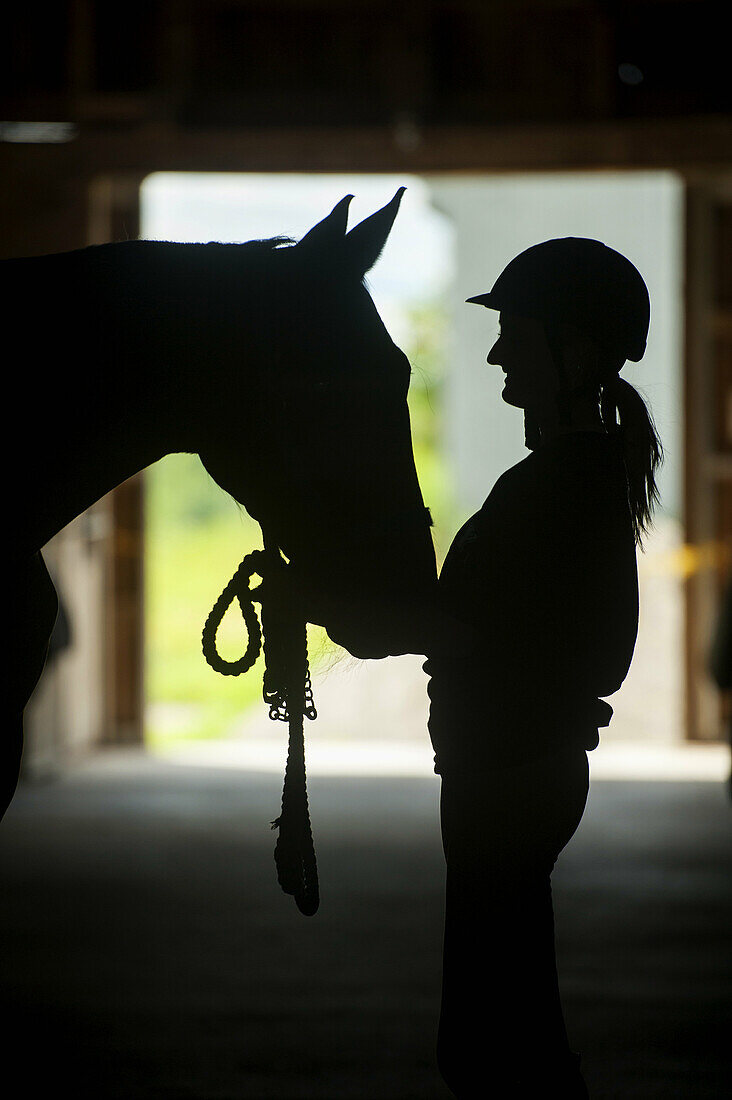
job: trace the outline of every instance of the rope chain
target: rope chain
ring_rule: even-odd
[[[293,896],[299,910],[305,915],[313,915],[319,907],[319,884],[307,794],[304,747],[303,718],[313,720],[318,716],[314,704],[307,653],[307,627],[305,621],[293,613],[278,591],[277,579],[288,568],[279,551],[253,551],[245,557],[217,600],[203,627],[202,642],[204,657],[212,668],[224,675],[238,675],[252,667],[264,646],[265,668],[263,680],[263,698],[269,709],[269,719],[289,722],[289,737],[280,816],[271,823],[273,829],[279,829],[274,855],[279,883],[284,892]],[[218,654],[216,639],[218,628],[234,597],[238,602],[249,637],[244,655],[236,661],[227,661]],[[252,600],[258,591],[261,604],[262,629]],[[249,583],[254,572],[262,577],[263,584],[252,591]]]

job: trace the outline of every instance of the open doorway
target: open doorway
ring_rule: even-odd
[[[454,467],[461,505],[470,513],[477,508],[500,473],[525,455],[520,411],[508,408],[500,402],[500,372],[486,367],[485,354],[497,334],[497,314],[462,305],[466,297],[490,289],[493,280],[511,258],[537,241],[568,236],[597,238],[627,256],[644,275],[651,298],[651,322],[646,353],[640,363],[627,363],[623,374],[643,394],[654,416],[666,456],[659,478],[661,501],[652,533],[637,559],[641,592],[639,634],[631,670],[620,691],[610,700],[615,712],[610,726],[602,731],[602,742],[674,745],[684,740],[683,671],[683,533],[682,500],[683,468],[684,237],[683,181],[672,172],[600,172],[438,178],[431,183],[435,203],[451,217],[456,231],[456,270],[451,313],[452,363],[446,447]]]
[[[141,188],[141,235],[159,239],[239,241],[282,233],[298,238],[346,193],[354,193],[353,221],[386,202],[399,184],[409,188],[386,252],[369,277],[369,287],[391,333],[413,362],[411,404],[417,463],[425,497],[435,517],[438,560],[442,559],[456,530],[481,504],[499,473],[525,455],[519,414],[500,403],[497,373],[485,367],[485,355],[493,337],[491,314],[463,306],[466,296],[487,289],[510,257],[537,240],[570,235],[597,237],[629,256],[646,277],[654,306],[648,352],[631,377],[650,402],[667,454],[661,478],[662,505],[645,553],[640,556],[641,626],[633,669],[613,702],[615,717],[606,737],[620,742],[678,744],[683,738],[683,557],[682,508],[683,423],[682,400],[683,315],[683,184],[675,174],[602,172],[520,176],[405,176],[154,174]],[[198,648],[199,631],[211,603],[243,554],[259,544],[259,530],[209,479],[194,456],[172,456],[148,472],[146,492],[146,740],[158,751],[224,738],[230,755],[281,765],[282,747],[258,703],[261,681],[259,668],[240,681],[222,681],[204,663]],[[315,690],[321,716],[311,738],[312,748],[346,740],[353,746],[371,740],[419,746],[420,759],[392,752],[393,759],[411,759],[420,770],[429,766],[425,686],[420,659],[402,658],[367,664],[334,658],[318,631],[310,634],[315,650]],[[240,627],[233,616],[221,634],[234,653],[240,644]]]

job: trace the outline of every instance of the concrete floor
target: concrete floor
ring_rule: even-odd
[[[434,777],[313,776],[310,793],[322,888],[321,911],[304,919],[276,886],[268,821],[278,813],[281,781],[279,774],[178,764],[131,752],[99,755],[53,784],[22,786],[0,830],[2,990],[6,1066],[16,1061],[24,1097],[48,1097],[68,1089],[75,1098],[124,1100],[438,1100],[449,1096],[436,1071],[434,1049],[439,994],[443,871],[437,820],[438,782]],[[618,1098],[719,1100],[732,1094],[729,1058],[732,859],[729,800],[722,782],[604,780],[594,781],[585,820],[555,871],[559,964],[572,1044],[580,1052],[593,1100]]]

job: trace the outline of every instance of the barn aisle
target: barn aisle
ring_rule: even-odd
[[[320,914],[303,919],[275,883],[269,822],[279,808],[280,774],[164,761],[131,749],[100,754],[52,785],[23,785],[0,830],[2,978],[6,1049],[17,1052],[25,1096],[55,1095],[61,1085],[75,1096],[114,1100],[440,1100],[449,1096],[437,1073],[433,1054],[439,994],[443,870],[437,823],[438,786],[435,777],[312,776],[310,792],[323,895]],[[728,799],[722,782],[699,778],[691,781],[596,780],[586,818],[555,874],[560,959],[570,1030],[583,1058],[593,1100],[617,1098],[717,1100],[723,1095],[730,985],[724,978],[732,887]]]

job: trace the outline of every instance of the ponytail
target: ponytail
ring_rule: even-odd
[[[639,392],[629,382],[614,373],[601,387],[600,407],[603,423],[607,432],[618,436],[626,471],[629,506],[636,545],[642,549],[642,538],[650,532],[653,510],[660,500],[656,477],[657,471],[663,460],[663,448],[651,414]]]

